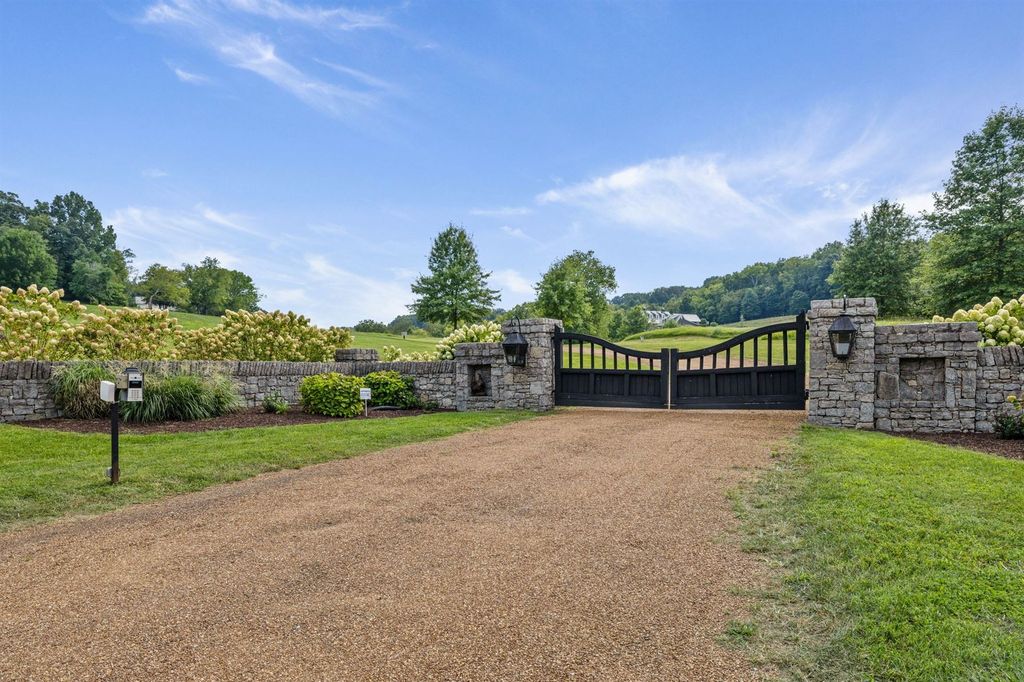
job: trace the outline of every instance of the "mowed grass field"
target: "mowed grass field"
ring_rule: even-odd
[[[838,680],[1024,680],[1024,476],[1024,462],[947,446],[868,432],[805,426],[791,451],[755,485],[737,495],[737,507],[744,524],[746,549],[766,555],[767,565],[777,569],[775,584],[760,596],[752,621],[732,623],[729,636],[757,661],[780,669],[785,679]]]
[[[382,333],[361,332],[353,331],[354,339],[352,348],[368,348],[380,351],[384,346],[396,346],[406,353],[417,352],[436,352],[436,345],[440,340],[439,338],[410,335],[403,339],[401,335]]]
[[[177,320],[183,329],[193,329],[218,326],[222,321],[219,316],[210,316],[178,311],[169,311],[168,316]],[[84,307],[90,312],[98,313],[99,305],[85,305]],[[113,309],[117,309],[122,306],[107,306]]]
[[[441,412],[412,417],[360,420],[339,420],[307,425],[221,430],[193,433],[126,435],[120,437],[121,484],[112,487],[104,474],[110,459],[110,436],[105,434],[80,434],[0,424],[0,532],[20,525],[73,514],[96,514],[121,507],[250,477],[266,472],[346,458],[409,443],[441,438],[470,430],[497,426],[536,416],[529,412],[491,411],[483,412]]]

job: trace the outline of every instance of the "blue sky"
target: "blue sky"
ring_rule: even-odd
[[[616,268],[621,291],[695,283],[753,262],[806,253],[844,235],[853,218],[881,196],[902,200],[915,211],[928,207],[962,138],[1000,105],[1024,104],[1024,3],[432,2],[345,4],[283,0],[158,0],[120,3],[0,0],[0,186],[30,201],[75,189],[94,201],[143,269],[153,262],[177,264],[210,255],[251,274],[266,296],[264,306],[302,311],[320,323],[350,324],[368,316],[388,321],[410,302],[409,282],[424,268],[432,236],[451,220],[468,227],[506,307],[532,297],[532,285],[551,262],[574,249],[591,249]]]

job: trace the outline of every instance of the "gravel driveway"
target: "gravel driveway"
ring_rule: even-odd
[[[516,424],[288,472],[275,473],[89,519],[62,522],[0,535],[0,679],[353,679],[509,680],[526,679],[750,679],[758,676],[743,659],[715,643],[726,621],[745,612],[732,588],[756,581],[759,565],[736,549],[727,490],[768,460],[769,445],[794,432],[803,413],[628,410],[574,410]]]

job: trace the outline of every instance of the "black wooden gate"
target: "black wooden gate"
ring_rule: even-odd
[[[692,351],[664,348],[657,352],[629,349],[596,337],[572,333],[555,334],[555,404],[598,406],[692,408],[803,409],[805,405],[806,323],[804,314],[800,314],[795,321],[771,325],[752,330],[710,347]]]

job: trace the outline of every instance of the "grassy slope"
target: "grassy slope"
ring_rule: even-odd
[[[386,345],[397,346],[405,352],[434,352],[440,339],[432,337],[410,336],[404,339],[399,335],[383,333],[353,332],[355,338],[352,347],[357,348],[368,348],[380,350]]]
[[[469,430],[504,424],[530,417],[531,413],[494,411],[490,412],[438,413],[414,417],[365,420],[341,420],[312,425],[225,430],[194,433],[122,436],[121,441],[122,483],[117,486],[108,485],[104,472],[109,463],[110,436],[102,434],[76,434],[0,424],[0,531],[20,524],[73,514],[94,514],[124,506],[285,468],[295,468],[329,460],[345,458],[403,444],[439,438]]]
[[[805,427],[794,452],[740,501],[750,549],[767,553],[772,564],[785,566],[782,584],[760,607],[756,621],[760,627],[747,644],[756,658],[776,663],[794,677],[817,679],[915,679],[926,680],[1021,679],[1024,675],[1024,489],[1024,463],[983,454],[879,434]],[[733,632],[756,632],[753,628],[736,627]]]
[[[185,329],[192,329],[217,326],[222,322],[220,316],[209,316],[177,311],[170,311],[168,317],[176,318],[181,326]],[[99,306],[95,305],[85,305],[85,308],[94,313],[98,310]],[[115,309],[119,306],[108,306]]]

